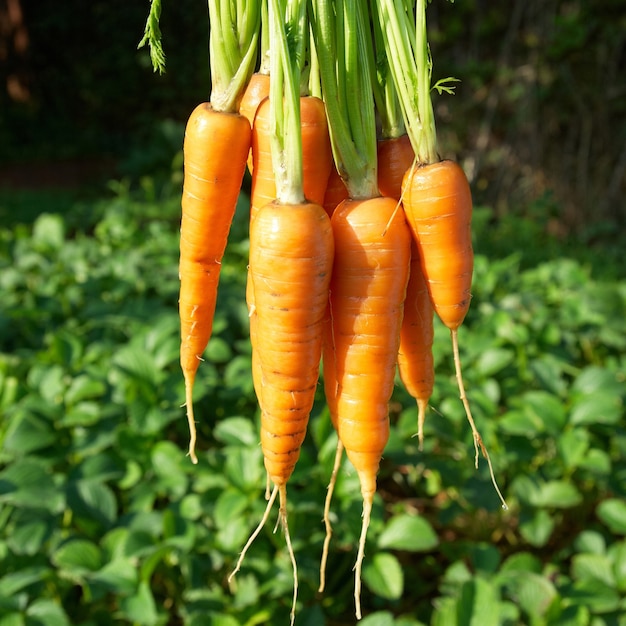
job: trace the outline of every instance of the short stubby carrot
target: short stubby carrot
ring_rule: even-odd
[[[335,211],[331,220],[336,249],[330,291],[330,309],[334,350],[334,370],[337,382],[336,393],[337,428],[339,437],[359,477],[363,502],[362,530],[355,568],[355,598],[357,602],[357,615],[361,615],[359,603],[361,572],[366,536],[370,518],[380,461],[389,436],[389,403],[393,390],[403,311],[409,269],[411,236],[403,212],[397,210],[397,201],[386,196],[363,200],[345,200]]]
[[[404,179],[402,201],[407,218],[419,248],[423,272],[435,311],[447,328],[456,329],[462,324],[470,305],[473,268],[473,253],[471,233],[472,199],[469,183],[461,167],[455,161],[446,160],[424,165],[409,168]]]
[[[411,263],[402,323],[398,356],[398,368],[400,377],[408,393],[416,400],[418,408],[418,437],[420,449],[423,445],[423,430],[428,404],[433,392],[435,374],[432,348],[434,336],[434,311],[422,271],[418,247],[413,240],[411,248]]]
[[[261,207],[251,226],[250,247],[250,276],[254,293],[256,320],[256,345],[260,366],[262,396],[261,443],[266,468],[273,483],[278,486],[285,485],[294,469],[306,431],[317,387],[322,347],[322,326],[327,307],[334,246],[330,220],[320,205],[312,203],[285,205],[274,202]]]
[[[379,139],[377,143],[377,151],[378,167],[377,171],[379,191],[382,195],[400,199],[402,191],[402,182],[405,174],[414,161],[415,155],[407,133],[396,137]]]
[[[196,373],[204,351],[211,336],[221,264],[237,202],[250,146],[251,128],[246,118],[238,114],[215,111],[209,103],[202,103],[195,108],[187,122],[184,141],[184,177],[182,197],[182,214],[180,236],[180,259],[179,270],[180,280],[179,311],[181,327],[180,361],[185,381],[187,413],[191,435],[189,453],[193,463],[197,462],[195,451],[196,435],[192,396]]]
[[[307,200],[322,206],[332,166],[332,153],[324,102],[315,96],[302,96],[300,102],[302,145],[303,191]],[[261,102],[257,110],[252,135],[252,152],[253,170],[251,192],[251,221],[262,206],[274,200],[276,196],[276,187],[271,150],[271,124],[269,99]]]

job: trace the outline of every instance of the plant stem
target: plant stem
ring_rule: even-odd
[[[384,41],[386,53],[401,107],[407,132],[419,163],[425,164],[438,161],[436,131],[431,96],[431,72],[432,66],[427,38],[425,13],[426,9],[426,0],[417,0],[414,18],[410,3],[405,0],[377,0],[378,18]]]
[[[352,198],[378,197],[376,150],[376,129],[369,58],[364,38],[370,37],[369,24],[364,23],[364,17],[367,13],[367,4],[359,0],[338,0],[334,3],[323,0],[314,0],[312,14],[322,86],[335,162]]]
[[[247,2],[239,2],[235,5],[227,0],[208,0],[210,30],[209,49],[212,86],[210,100],[214,110],[226,112],[236,112],[243,92],[254,69],[256,61],[260,27],[261,9],[260,0],[251,0]]]
[[[286,0],[269,0],[270,51],[270,114],[272,134],[271,146],[278,201],[285,204],[298,204],[304,202],[302,160],[302,142],[300,124],[300,101],[299,88],[300,68],[297,54],[292,54],[292,50],[297,50],[289,46],[288,35],[295,38],[296,46],[299,38],[304,37],[306,20],[304,20],[306,7],[304,0],[290,0],[289,13],[287,13]]]

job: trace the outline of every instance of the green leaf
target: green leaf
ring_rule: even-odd
[[[572,430],[567,430],[562,433],[557,440],[557,448],[566,468],[573,469],[581,464],[589,447],[589,435],[588,431],[582,428],[576,428]]]
[[[21,515],[16,515],[14,520],[15,526],[7,540],[8,547],[16,554],[27,555],[32,556],[38,554],[44,544],[50,537],[53,531],[56,520],[44,511],[36,509],[21,509]]]
[[[155,601],[149,586],[148,582],[141,582],[135,594],[120,599],[120,611],[128,620],[136,624],[151,626],[157,623],[158,619],[158,614]]]
[[[26,457],[13,463],[0,473],[0,503],[5,502],[21,507],[34,508],[44,508],[53,513],[61,511],[65,503],[63,495],[57,488],[48,466],[35,458]]]
[[[545,510],[537,510],[530,520],[520,523],[519,529],[522,536],[527,542],[536,547],[544,546],[550,538],[554,529],[555,522],[552,516]]]
[[[529,438],[534,437],[543,430],[543,425],[541,420],[538,416],[522,410],[510,410],[503,414],[498,421],[498,428],[505,434],[516,435]]]
[[[225,363],[231,360],[233,356],[232,351],[228,343],[219,337],[212,337],[208,344],[206,354],[207,359],[214,363]]]
[[[385,526],[378,539],[379,548],[397,550],[404,550],[413,552],[430,551],[438,545],[438,537],[430,524],[426,519],[416,515],[402,514],[393,517]]]
[[[67,500],[68,504],[75,514],[85,520],[92,520],[105,527],[111,526],[117,517],[117,503],[114,494],[110,488],[106,485],[97,480],[89,479],[71,482],[68,486],[67,495]]]
[[[572,578],[580,580],[591,579],[598,580],[610,587],[615,587],[615,582],[609,557],[605,555],[595,554],[575,554],[572,559]]]
[[[615,498],[611,498],[600,503],[596,509],[596,513],[600,519],[613,533],[621,535],[626,535],[626,500]]]
[[[595,531],[587,530],[581,532],[576,539],[574,544],[576,551],[602,555],[606,552],[606,541],[603,535]]]
[[[500,348],[490,348],[482,352],[475,366],[478,373],[485,377],[490,377],[496,374],[512,363],[515,357],[514,351],[510,349]]]
[[[494,586],[489,581],[476,577],[463,584],[456,609],[456,623],[460,626],[500,626],[500,607],[499,594]]]
[[[385,552],[379,552],[374,555],[373,559],[365,564],[363,568],[363,580],[370,590],[377,595],[387,599],[394,600],[401,597],[404,589],[404,576],[402,568],[398,560],[393,554]]]
[[[43,599],[39,599],[34,602],[27,608],[26,613],[28,620],[26,624],[36,626],[71,626],[68,616],[60,605],[51,600]]]
[[[138,571],[136,559],[132,558],[116,558],[106,563],[100,570],[91,575],[89,579],[92,586],[98,587],[104,592],[109,592],[118,596],[126,596],[134,593],[137,587],[138,579]]]
[[[395,623],[393,615],[388,612],[381,611],[370,614],[357,623],[361,626],[394,626]]]
[[[534,507],[555,508],[570,508],[579,504],[582,500],[582,496],[574,484],[563,480],[554,480],[540,484],[538,492],[531,498],[530,502]]]
[[[65,237],[65,225],[63,219],[60,215],[55,215],[46,213],[42,213],[37,219],[33,225],[32,242],[35,249],[39,251],[51,251],[60,249],[63,245]]]
[[[569,588],[563,592],[563,595],[573,602],[579,605],[588,607],[593,613],[606,613],[619,610],[622,597],[620,593],[603,582],[596,579],[587,578],[582,580],[577,581]]]
[[[510,572],[530,572],[538,574],[541,572],[542,566],[541,561],[534,555],[528,552],[520,552],[510,556],[505,560],[500,569],[501,573],[506,574]]]
[[[32,565],[21,569],[15,572],[9,573],[0,578],[0,598],[4,597],[8,598],[16,595],[21,591],[35,584],[45,581],[52,572],[51,568],[37,565]]]
[[[570,415],[570,422],[575,425],[609,424],[610,425],[618,423],[622,417],[624,410],[623,403],[620,397],[616,395],[607,395],[604,391],[599,391],[581,397],[573,406]]]
[[[508,595],[516,601],[525,613],[535,619],[544,617],[555,600],[558,594],[552,582],[547,578],[536,573],[527,571],[516,571],[511,573],[507,576],[508,580],[506,586],[508,591]]]
[[[59,546],[51,556],[51,559],[55,566],[74,576],[81,576],[89,572],[93,572],[99,569],[102,564],[102,556],[101,551],[97,545],[85,539],[72,539]]]
[[[248,506],[248,498],[238,490],[230,488],[221,493],[215,502],[215,506],[213,514],[214,521],[218,528],[225,528],[244,512]]]
[[[226,445],[240,445],[245,447],[257,445],[260,437],[252,420],[244,417],[229,417],[229,418],[219,421],[214,428],[214,435],[217,440]]]
[[[623,383],[619,381],[615,372],[603,367],[593,366],[588,366],[582,370],[573,383],[571,389],[573,393],[578,394],[582,397],[598,393],[603,393],[608,396],[618,396],[624,393]]]
[[[65,394],[65,401],[68,406],[72,406],[83,400],[98,398],[104,395],[106,388],[104,382],[87,375],[80,375],[72,380]]]
[[[45,448],[55,442],[57,435],[52,426],[49,422],[34,415],[25,410],[21,410],[16,413],[9,423],[4,441],[4,448],[9,452],[22,455],[30,453]]]

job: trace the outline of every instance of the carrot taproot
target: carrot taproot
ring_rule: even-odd
[[[180,281],[179,312],[181,327],[180,360],[185,383],[187,414],[190,432],[189,454],[193,462],[198,462],[195,454],[196,432],[193,411],[193,388],[198,367],[211,335],[221,264],[241,185],[250,144],[251,128],[246,118],[238,114],[217,111],[208,103],[202,103],[195,108],[187,122],[184,141],[184,177],[182,197],[182,215],[180,231],[180,258],[179,267]]]
[[[331,220],[336,250],[330,289],[330,299],[336,392],[337,431],[348,457],[359,477],[363,502],[362,528],[355,567],[355,598],[357,617],[361,617],[360,598],[360,583],[365,544],[376,486],[376,479],[383,452],[389,436],[389,402],[393,389],[410,258],[410,232],[402,211],[397,211],[397,202],[391,198],[379,196],[367,199],[347,199],[336,209]]]
[[[412,240],[410,271],[401,330],[398,357],[398,369],[400,377],[407,391],[416,401],[418,409],[418,434],[419,448],[422,449],[424,436],[423,432],[426,413],[434,386],[434,364],[432,348],[434,336],[434,327],[433,323],[434,313],[428,290],[423,274],[417,245]]]

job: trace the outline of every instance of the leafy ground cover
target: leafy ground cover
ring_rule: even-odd
[[[23,198],[23,212],[1,197],[3,225],[0,234],[0,625],[101,626],[112,624],[227,626],[288,623],[293,579],[283,536],[269,524],[257,539],[232,585],[226,582],[242,546],[263,512],[265,479],[258,439],[258,416],[251,378],[245,288],[247,255],[246,196],[242,195],[223,269],[215,330],[196,384],[199,465],[186,458],[187,428],[181,403],[185,393],[178,360],[177,277],[179,206],[178,180],[162,186],[146,178],[138,190],[118,181],[101,201],[65,199],[47,205],[45,194]],[[426,424],[424,451],[417,450],[415,405],[398,384],[392,404],[393,433],[383,462],[364,569],[363,626],[504,624],[622,626],[626,623],[626,426],[624,415],[626,359],[626,285],[616,248],[577,246],[547,238],[539,221],[494,220],[489,208],[476,210],[476,265],[473,304],[459,338],[468,395],[510,510],[502,511],[484,462],[475,470],[471,434],[458,398],[448,335],[440,325],[435,338],[436,386]],[[353,623],[352,572],[361,508],[358,480],[345,461],[333,498],[333,533],[325,594],[316,593],[323,535],[322,508],[336,443],[320,389],[306,442],[290,486],[290,525],[301,577],[297,625],[334,626]],[[21,222],[18,215],[37,215],[33,222]]]

